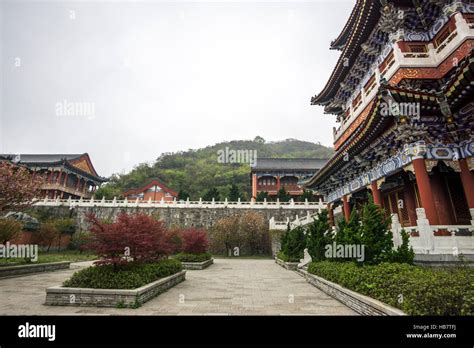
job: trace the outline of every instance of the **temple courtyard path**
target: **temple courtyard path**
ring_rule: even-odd
[[[186,280],[136,309],[49,306],[45,306],[45,288],[58,285],[71,276],[73,272],[92,263],[88,262],[75,263],[71,265],[71,269],[0,280],[0,315],[112,315],[357,315],[354,311],[339,302],[308,283],[295,272],[283,269],[272,260],[262,259],[216,259],[214,264],[204,270],[187,271]]]

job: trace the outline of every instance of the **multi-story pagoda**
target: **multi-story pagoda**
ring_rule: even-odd
[[[57,199],[78,199],[82,198],[87,199],[91,198],[98,187],[108,179],[99,176],[93,166],[88,153],[82,154],[32,154],[0,155],[0,160],[6,160],[16,164],[26,166],[33,174],[33,176],[41,176],[46,180],[41,188],[42,198]]]
[[[311,99],[311,105],[323,105],[326,113],[336,115],[339,127],[334,129],[334,156],[305,185],[325,195],[330,213],[341,210],[346,218],[372,195],[375,203],[383,207],[392,218],[392,228],[396,244],[402,227],[411,232],[411,242],[417,254],[474,254],[474,134],[474,4],[469,1],[425,0],[358,0],[342,32],[331,44],[331,49],[341,50],[340,57],[324,89]]]

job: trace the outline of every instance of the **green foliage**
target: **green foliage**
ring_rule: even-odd
[[[442,316],[455,315],[474,315],[474,270],[470,268],[463,268],[441,269],[425,268],[399,263],[382,263],[378,265],[358,265],[352,262],[336,262],[325,261],[311,263],[308,268],[309,272],[354,291],[368,296],[400,309],[410,315],[438,315]]]
[[[301,202],[305,202],[305,200],[308,200],[308,202],[312,202],[316,201],[316,199],[312,191],[310,190],[303,190],[303,193],[299,196],[298,200]]]
[[[229,192],[229,201],[233,202],[237,202],[240,197],[241,199],[241,194],[239,189],[237,185],[234,184],[233,183]]]
[[[280,188],[278,192],[277,193],[277,198],[278,198],[280,202],[287,202],[291,199],[291,195],[287,192],[286,192],[284,188]]]
[[[413,248],[409,246],[409,233],[402,229],[401,233],[402,243],[396,250],[392,252],[392,262],[405,263],[409,264],[413,264],[414,257],[414,253]]]
[[[391,231],[389,229],[389,221],[385,216],[383,209],[375,204],[374,203],[372,198],[369,194],[369,202],[363,206],[360,231],[360,243],[365,245],[365,263],[374,264],[390,260],[392,252],[393,243]]]
[[[294,257],[290,257],[286,255],[283,251],[279,251],[277,254],[277,258],[285,262],[299,262],[300,260],[300,258]]]
[[[214,187],[212,187],[205,193],[203,197],[202,196],[203,201],[211,201],[214,199],[215,201],[219,201],[220,199],[220,195],[218,190]]]
[[[249,164],[223,164],[217,162],[217,151],[228,147],[234,150],[257,150],[258,156],[274,158],[278,157],[287,158],[328,158],[334,153],[332,149],[321,145],[292,139],[276,142],[266,142],[260,136],[251,141],[235,141],[225,142],[197,150],[191,150],[174,153],[163,154],[152,164],[143,163],[138,165],[130,172],[126,174],[115,174],[110,177],[108,184],[102,185],[95,195],[98,200],[104,196],[108,199],[121,198],[122,193],[128,189],[140,187],[152,179],[157,178],[176,191],[184,191],[189,194],[191,200],[197,200],[205,194],[209,187],[215,187],[220,193],[229,192],[232,183],[238,186],[242,194],[242,199],[249,198],[250,193]]]
[[[300,226],[286,232],[281,238],[281,250],[278,257],[287,262],[296,262],[303,258],[304,251],[306,244],[305,233],[305,229]]]
[[[180,253],[176,255],[175,254],[175,258],[182,262],[203,262],[211,259],[212,258],[212,254],[208,253],[195,254],[185,253]]]
[[[189,197],[189,195],[186,191],[182,190],[181,189],[178,193],[177,198],[177,200],[182,200],[186,201]]]
[[[95,199],[100,199],[104,198],[107,200],[113,200],[114,197],[118,199],[124,199],[123,194],[124,190],[119,186],[114,184],[114,182],[110,183],[106,183],[100,186],[94,194]]]
[[[175,259],[168,259],[153,263],[147,263],[143,264],[131,263],[122,266],[117,270],[111,265],[94,266],[75,272],[71,278],[63,283],[63,287],[95,288],[98,289],[134,289],[143,286],[159,279],[176,273],[182,270],[182,266],[180,261]]]
[[[74,219],[70,218],[62,218],[58,219],[52,220],[52,222],[56,227],[60,233],[67,234],[72,234],[74,233],[76,229],[76,225]]]
[[[257,193],[256,200],[258,202],[264,202],[266,198],[267,202],[269,199],[269,197],[268,192],[264,191],[261,191]]]
[[[73,250],[77,250],[81,252],[82,253],[85,247],[90,240],[91,237],[90,232],[86,231],[78,231],[72,235],[71,240],[68,246],[68,249]]]
[[[321,260],[325,260],[325,246],[333,242],[333,235],[329,224],[327,211],[325,209],[319,213],[312,223],[308,225],[307,232],[307,238],[306,245],[308,249],[308,252],[314,261]]]
[[[351,244],[361,244],[362,237],[361,234],[362,228],[361,230],[360,218],[358,212],[354,209],[351,213],[350,218],[347,223],[343,217],[338,223],[338,228],[337,232],[335,236],[335,242],[338,244],[344,244],[342,245]]]

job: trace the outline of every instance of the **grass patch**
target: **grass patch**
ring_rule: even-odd
[[[74,273],[71,278],[63,283],[63,287],[93,288],[96,289],[135,289],[155,281],[161,278],[175,274],[182,270],[182,266],[180,261],[175,259],[168,259],[153,263],[138,264],[132,263],[120,266],[119,270],[114,270],[112,265],[95,266],[89,267]]]
[[[394,263],[384,263],[372,266],[363,266],[350,262],[339,262],[323,261],[321,262],[312,262],[308,268],[308,272],[316,275],[349,289],[368,296],[400,309],[410,315],[438,315],[442,316],[457,315],[474,315],[474,269],[466,267],[437,269],[438,268],[425,268],[406,264]]]

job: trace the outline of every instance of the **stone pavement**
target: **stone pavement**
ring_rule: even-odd
[[[134,315],[357,315],[354,311],[339,302],[308,283],[295,272],[283,269],[272,260],[252,259],[216,259],[214,264],[205,270],[187,271],[185,281],[146,303],[137,309],[45,306],[45,288],[60,284],[79,268],[90,265],[90,262],[73,263],[71,269],[0,280],[0,315]]]

